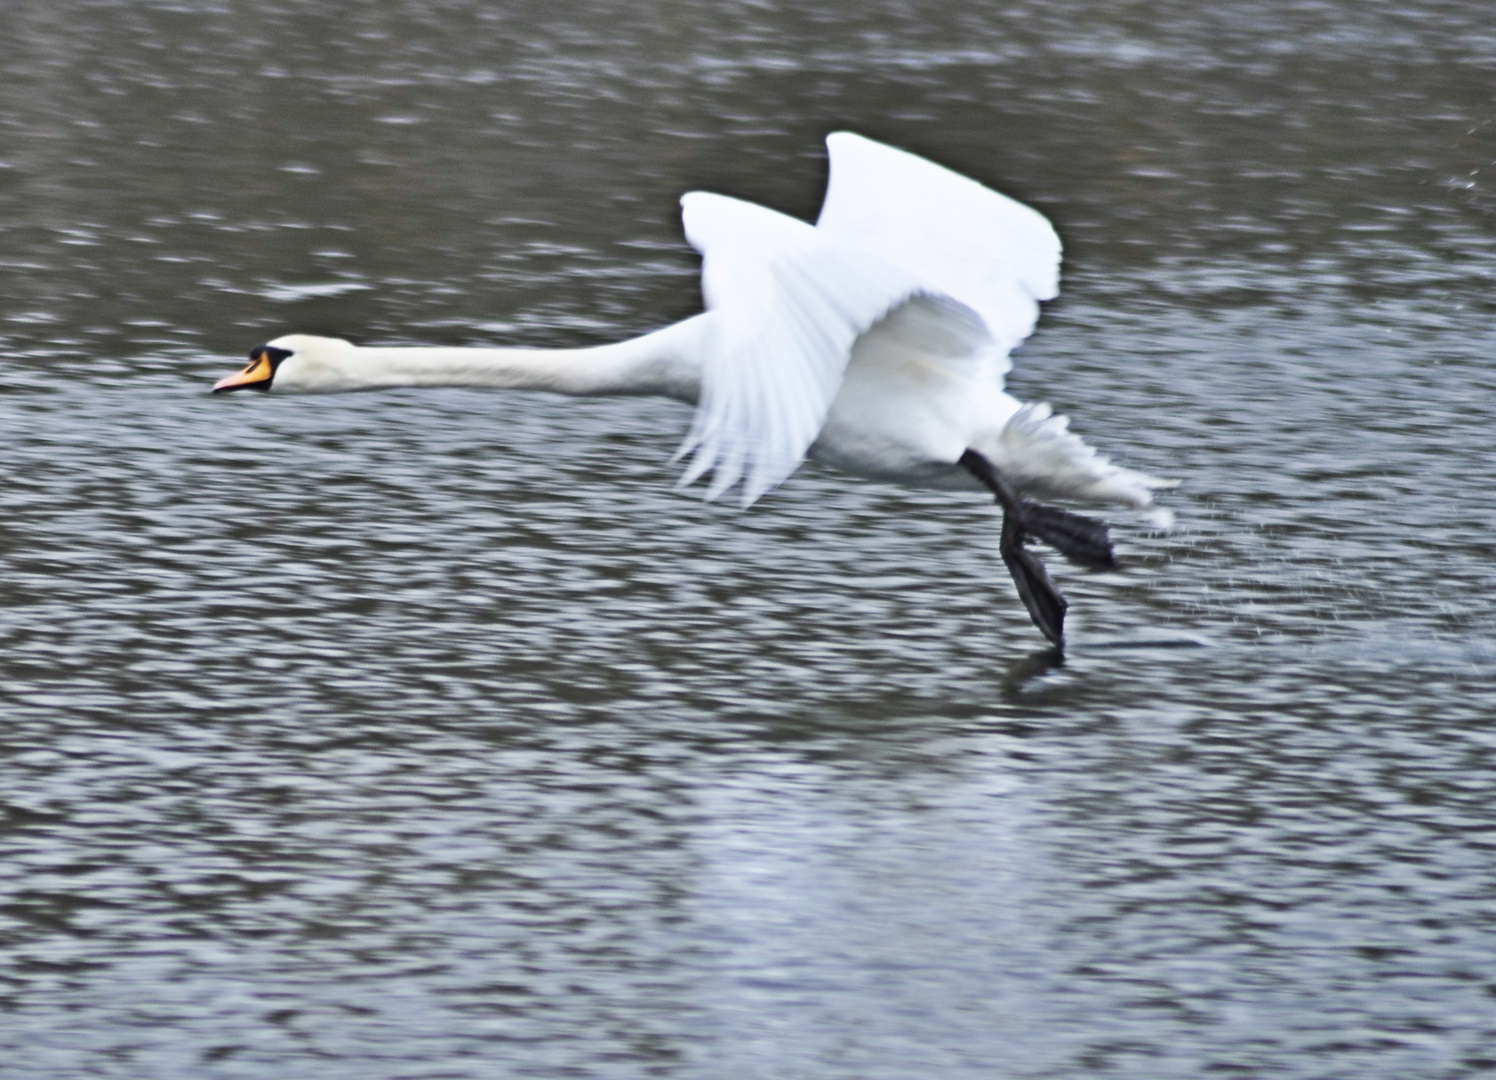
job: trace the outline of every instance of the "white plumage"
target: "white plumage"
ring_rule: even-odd
[[[827,193],[816,228],[836,243],[873,252],[915,273],[933,289],[968,305],[985,320],[1007,371],[1006,354],[1031,333],[1038,317],[1037,303],[1058,295],[1061,243],[1050,223],[1038,212],[966,178],[909,153],[846,132],[829,135],[830,172]]]
[[[759,206],[698,191],[682,198],[686,237],[703,255],[702,292],[712,318],[711,339],[703,352],[701,388],[695,422],[681,449],[697,451],[681,482],[688,485],[708,469],[715,470],[707,498],[715,498],[742,478],[745,507],[794,471],[820,434],[840,388],[857,339],[892,310],[926,288],[919,276],[870,252],[834,242],[818,229]]]
[[[989,487],[1007,513],[1002,551],[1037,624],[1058,643],[1064,603],[1022,541],[1038,535],[1085,565],[1111,565],[1103,526],[1019,499],[1010,488],[1037,495],[1144,506],[1164,482],[1111,464],[1080,440],[1044,405],[1022,405],[1003,390],[1010,352],[1034,329],[1040,303],[1057,295],[1061,245],[1044,216],[975,182],[909,153],[845,132],[828,136],[831,180],[816,226],[737,199],[695,191],[681,199],[686,238],[702,254],[703,315],[616,345],[566,350],[499,348],[359,348],[335,339],[290,335],[254,350],[249,368],[216,384],[214,390],[326,391],[414,385],[463,385],[540,389],[576,394],[659,394],[696,404],[695,419],[676,457],[691,454],[682,485],[712,473],[706,496],[714,499],[740,484],[744,507],[789,476],[807,456],[861,475],[932,487]],[[1035,591],[1053,593],[1048,615],[1036,610]],[[1089,526],[1100,530],[1100,539],[1075,540]]]

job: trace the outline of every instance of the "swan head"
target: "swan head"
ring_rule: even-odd
[[[352,379],[351,365],[356,347],[345,340],[297,334],[284,336],[250,350],[248,366],[220,380],[211,388],[214,394],[240,390],[269,391],[310,391],[347,389]]]

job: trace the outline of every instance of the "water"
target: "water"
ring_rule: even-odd
[[[1496,613],[1491,473],[1496,40],[1485,4],[1267,0],[1226,6],[1065,3],[543,4],[10,0],[0,12],[0,484],[0,1075],[62,1077],[1469,1077],[1496,1070]],[[677,195],[702,186],[811,216],[825,178],[820,138],[841,126],[911,147],[1040,206],[1067,242],[1065,290],[1017,358],[1014,389],[1067,411],[1087,438],[1129,466],[1182,479],[1170,533],[1119,514],[1120,571],[1096,576],[1053,567],[1073,605],[1064,663],[1042,647],[997,561],[995,512],[981,498],[905,492],[808,467],[746,515],[674,494],[668,457],[688,418],[672,403],[446,391],[309,399],[205,396],[251,345],[288,330],[335,331],[365,342],[586,344],[657,326],[696,310],[695,261],[678,236]]]

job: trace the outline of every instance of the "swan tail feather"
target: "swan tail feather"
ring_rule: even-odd
[[[982,449],[1018,488],[1041,492],[1049,496],[1143,507],[1153,503],[1153,491],[1178,486],[1177,480],[1165,480],[1118,466],[1069,431],[1069,417],[1055,414],[1047,403],[1026,404],[1011,417],[992,444]]]

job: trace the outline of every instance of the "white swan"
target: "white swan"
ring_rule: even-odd
[[[336,339],[291,334],[252,350],[248,367],[219,381],[212,390],[337,391],[404,386],[467,386],[536,389],[576,395],[664,395],[696,406],[695,420],[676,457],[694,452],[680,484],[713,473],[706,497],[713,500],[740,482],[744,507],[790,475],[806,456],[858,475],[938,488],[987,487],[1005,510],[1000,552],[1037,627],[1059,646],[1066,604],[1024,540],[1035,535],[1085,567],[1110,567],[1113,552],[1103,523],[1021,498],[1016,492],[1143,507],[1166,482],[1112,465],[1067,430],[1067,421],[1042,404],[1023,404],[1003,392],[1009,353],[1035,326],[1039,302],[1057,295],[1060,241],[1044,216],[977,183],[906,152],[846,132],[829,135],[830,180],[816,226],[743,201],[696,191],[682,197],[685,237],[703,256],[704,313],[630,341],[582,349],[361,347]]]

